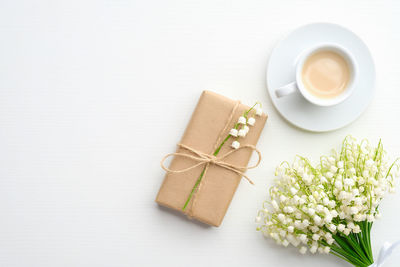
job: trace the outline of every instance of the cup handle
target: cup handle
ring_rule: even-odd
[[[291,82],[293,83],[290,83],[277,89],[276,88],[275,95],[279,98],[286,96],[295,92],[299,90],[297,86],[296,82]]]

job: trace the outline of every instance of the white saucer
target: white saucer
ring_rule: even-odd
[[[274,48],[270,57],[267,72],[267,85],[270,96],[274,105],[280,114],[288,121],[300,128],[311,131],[320,132],[335,130],[345,126],[357,119],[367,107],[371,100],[374,92],[375,78],[375,69],[372,57],[367,47],[359,37],[347,29],[335,24],[325,23],[316,23],[303,26],[293,31]],[[278,99],[275,94],[274,90],[295,80],[295,66],[299,55],[303,50],[320,43],[336,43],[345,48],[353,55],[359,69],[355,82],[355,88],[351,96],[343,102],[335,106],[329,107],[321,107],[310,103],[299,93],[295,93]]]

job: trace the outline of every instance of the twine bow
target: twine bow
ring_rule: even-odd
[[[161,161],[161,166],[166,172],[171,173],[183,173],[198,167],[202,165],[209,164],[213,164],[217,166],[221,167],[234,172],[242,176],[249,182],[254,185],[253,181],[247,176],[244,172],[248,169],[256,168],[259,164],[261,160],[261,153],[255,146],[251,145],[244,145],[238,148],[239,149],[232,150],[223,155],[219,157],[212,155],[207,154],[182,144],[177,145],[191,152],[196,155],[192,155],[187,153],[174,152],[176,153],[170,153],[164,156],[164,157]],[[230,155],[240,150],[247,148],[257,152],[258,156],[258,160],[256,164],[250,167],[244,166],[239,166],[234,164],[228,163],[223,160]],[[170,169],[164,165],[165,160],[171,156],[176,156],[185,157],[199,162],[187,168],[176,170]]]

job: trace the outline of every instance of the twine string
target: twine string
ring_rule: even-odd
[[[259,164],[261,160],[261,153],[255,146],[251,145],[244,145],[234,150],[228,152],[222,156],[218,157],[204,153],[198,150],[192,148],[183,144],[178,144],[178,146],[187,150],[193,153],[194,155],[186,153],[176,152],[167,154],[161,161],[161,166],[166,172],[171,173],[181,173],[189,171],[198,167],[205,164],[213,164],[217,166],[221,167],[234,172],[242,176],[252,184],[254,183],[244,172],[248,169],[256,168]],[[245,166],[241,166],[229,163],[224,160],[230,155],[237,152],[242,149],[246,149],[246,148],[257,152],[258,158],[257,163],[249,167]],[[179,169],[173,170],[165,166],[165,160],[171,156],[175,156],[187,158],[197,161],[198,162],[186,168]]]

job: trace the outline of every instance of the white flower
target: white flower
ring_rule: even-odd
[[[283,240],[282,245],[286,247],[290,244],[289,243],[288,240],[284,239],[286,240]]]
[[[297,195],[296,195],[298,191],[295,187],[291,187],[290,190],[292,194],[298,197]],[[296,202],[298,203],[298,199]]]
[[[346,178],[345,180],[344,178],[344,184],[347,186],[353,186],[354,184],[354,180],[350,178]]]
[[[237,137],[238,135],[238,130],[236,129],[231,129],[229,133],[231,136]]]
[[[303,234],[302,233],[299,237],[300,241],[304,244],[307,244],[307,239],[308,241],[307,236],[308,235]]]
[[[354,196],[358,196],[360,194],[359,189],[355,188],[352,190],[353,197]]]
[[[329,205],[330,208],[335,208],[336,206],[336,202],[333,200],[331,200],[328,205]],[[335,215],[334,217],[336,217]]]
[[[339,218],[341,219],[345,219],[347,215],[342,209],[339,213]]]
[[[247,122],[248,125],[253,126],[254,126],[254,125],[256,121],[254,117],[250,117]]]
[[[328,172],[324,175],[328,178],[332,178],[334,176],[332,172]]]
[[[361,206],[363,202],[362,198],[358,197],[357,197],[353,199],[355,205]]]
[[[287,236],[287,240],[294,246],[297,247],[299,245],[300,241],[295,238],[292,234],[288,234]]]
[[[332,219],[333,219],[331,215],[329,214],[327,214],[324,219],[324,222],[327,224],[331,223]]]
[[[329,223],[328,228],[331,232],[335,232],[336,230],[336,226],[334,224],[330,224]]]
[[[351,230],[349,228],[346,228],[346,230],[345,228],[343,232],[346,236],[349,235]]]
[[[285,221],[285,215],[284,214],[280,214],[277,216],[280,221],[283,222]]]
[[[310,249],[310,252],[314,254],[317,252],[318,248],[318,246],[316,245],[312,245]]]
[[[338,231],[343,232],[345,229],[345,225],[343,224],[338,224],[337,229]]]
[[[285,230],[281,229],[279,232],[279,235],[284,238],[285,236],[286,238],[287,232]]]
[[[294,231],[294,227],[292,226],[290,226],[287,228],[289,233],[293,233]]]
[[[303,246],[299,249],[299,250],[301,254],[305,254],[307,251],[307,247]]]
[[[343,188],[342,182],[339,180],[338,179],[335,183],[335,187],[340,190]]]
[[[336,160],[335,158],[331,156],[332,157],[328,157],[327,159],[329,163],[334,164],[335,164]]]
[[[295,228],[302,229],[303,227],[302,222],[299,220],[295,220],[294,225]],[[300,216],[299,216],[300,218],[302,217]]]
[[[318,241],[320,239],[320,235],[318,234],[313,234],[312,237],[313,240]]]
[[[238,149],[240,147],[240,143],[237,141],[233,141],[231,147],[235,149]]]
[[[259,216],[257,216],[255,220],[256,223],[260,223],[261,221],[261,217]]]
[[[245,125],[241,128],[246,131],[247,134],[249,131],[249,127],[246,125]]]
[[[261,116],[262,115],[262,111],[261,107],[257,107],[256,110],[256,114],[257,116]]]
[[[356,221],[359,222],[359,221],[363,221],[364,220],[364,216],[361,214],[355,214],[353,218],[355,222]]]
[[[338,199],[341,200],[346,200],[348,197],[348,193],[345,191],[341,191],[339,194]]]
[[[361,229],[359,225],[357,225],[353,228],[353,232],[356,233],[360,233],[361,231]]]
[[[283,211],[284,209],[284,212],[289,213],[293,213],[294,211],[295,210],[291,207],[289,206],[285,206],[287,207],[284,207]]]
[[[374,162],[372,159],[368,159],[365,163],[366,167],[368,167],[368,168],[373,166]]]
[[[308,214],[311,216],[313,216],[315,214],[315,210],[313,208],[309,208],[308,210]]]
[[[374,216],[372,214],[368,214],[367,217],[367,221],[369,222],[373,222],[374,220]]]
[[[324,253],[329,254],[330,250],[330,248],[331,247],[327,246],[325,247],[324,248]]]
[[[245,137],[247,133],[244,129],[240,129],[238,132],[238,136],[241,137]]]
[[[316,225],[320,225],[322,220],[320,216],[316,215],[313,217],[314,222]]]
[[[354,206],[350,208],[350,212],[352,215],[357,214],[359,210],[358,209],[358,208]]]
[[[239,116],[238,123],[241,124],[245,125],[246,123],[246,118],[242,116],[240,118]]]
[[[309,226],[310,224],[310,222],[306,219],[302,221],[303,227],[305,228]]]
[[[338,216],[338,212],[335,210],[331,210],[330,215],[331,213],[332,218],[334,218]]]
[[[271,203],[275,211],[278,211],[279,209],[279,207],[276,201],[274,200],[272,200]]]

